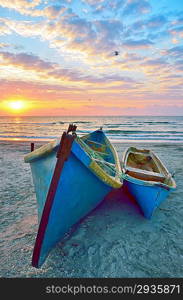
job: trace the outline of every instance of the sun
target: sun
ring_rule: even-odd
[[[7,101],[5,105],[6,106],[6,110],[7,109],[13,113],[22,113],[27,107],[27,103],[25,101],[21,100],[9,100],[11,101]]]
[[[15,110],[20,110],[24,108],[24,104],[23,101],[11,101],[13,102],[9,102],[9,104],[8,104],[10,109]]]
[[[12,97],[13,98],[10,98],[1,102],[0,103],[0,110],[1,112],[1,107],[5,114],[6,115],[16,115],[21,116],[25,115],[25,113],[29,112],[32,108],[33,106],[32,101],[28,100],[28,99]]]

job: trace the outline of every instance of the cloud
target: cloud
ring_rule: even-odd
[[[125,83],[134,83],[135,81],[130,77],[117,74],[105,74],[105,73],[89,75],[84,73],[82,70],[76,69],[62,68],[59,64],[48,62],[50,61],[45,61],[41,59],[37,56],[31,54],[21,53],[15,54],[8,52],[0,52],[0,66],[13,67],[18,70],[23,69],[26,73],[26,77],[29,77],[30,71],[32,71],[37,74],[37,79],[41,82],[47,82],[55,80],[56,83],[62,83],[68,86],[72,86],[80,82],[80,83],[90,85],[94,84],[94,87],[96,87],[102,83],[105,84],[106,89],[109,83],[110,88],[114,83],[114,87],[115,85],[120,82],[120,84]]]
[[[125,54],[124,52],[124,57],[125,61],[133,62],[138,61],[138,62],[145,59],[143,58],[145,57],[135,54],[137,53],[132,53],[126,52]]]
[[[119,12],[123,7],[126,1],[127,0],[112,0],[108,2],[108,6],[110,10],[116,11]]]
[[[183,24],[183,17],[179,17],[181,18],[177,18],[176,20],[172,21],[172,24],[175,25],[179,25]]]
[[[53,19],[58,18],[60,14],[62,14],[66,11],[66,7],[62,5],[54,5],[46,7],[41,11],[37,12],[38,16],[40,15],[41,16],[48,17],[46,18]]]
[[[182,75],[176,74],[171,74],[165,77],[168,79],[177,79],[175,80],[179,79],[182,79]]]
[[[162,41],[167,40],[170,36],[170,34],[168,30],[156,31],[154,30],[150,32],[147,36],[147,38],[151,40],[155,43],[161,42],[162,44]]]
[[[149,13],[151,10],[151,6],[148,1],[144,0],[138,1],[140,0],[128,0],[126,5],[125,6],[123,11],[123,15],[129,15],[142,13],[143,14]]]
[[[84,79],[91,83],[101,84],[102,83],[114,83],[115,88],[117,88],[117,87],[120,82],[120,87],[122,87],[121,83],[136,83],[136,81],[130,77],[128,76],[124,76],[117,74],[110,74],[112,75],[103,74],[103,76],[85,76],[85,78]],[[102,87],[100,87],[106,89],[106,86]]]
[[[183,70],[183,59],[179,59],[177,56],[177,59],[174,63],[175,66],[177,70],[182,72]],[[183,76],[181,76],[182,78],[182,83],[181,84],[183,88]]]
[[[123,46],[130,48],[148,48],[152,46],[153,44],[153,42],[149,40],[146,39],[136,40],[129,39],[127,40],[124,42],[123,41]]]
[[[27,14],[31,15],[32,12],[33,14],[35,8],[40,4],[41,4],[42,0],[31,0],[33,1],[25,0],[16,0],[12,1],[6,0],[0,0],[0,6],[2,6],[2,7],[17,11],[18,12],[21,14]]]
[[[157,15],[152,17],[144,23],[146,24],[145,25],[149,28],[154,30],[155,29],[159,29],[166,24],[167,24],[168,20],[167,19],[164,15]]]
[[[59,15],[57,19],[47,20],[39,20],[38,22],[32,21],[19,21],[7,19],[2,19],[3,24],[8,32],[15,32],[26,37],[33,37],[37,36],[38,38],[49,42],[51,48],[56,48],[61,53],[75,53],[79,55],[83,54],[86,57],[92,57],[94,56],[100,58],[100,56],[106,59],[117,49],[124,46],[133,49],[148,48],[154,44],[147,38],[136,39],[130,38],[124,42],[125,38],[124,26],[121,20],[110,18],[108,20],[102,19],[98,19],[93,21],[79,16],[72,11],[72,9],[64,9],[64,12],[57,6],[58,12],[61,10],[64,14]],[[50,12],[54,12],[53,8],[49,8]]]
[[[66,9],[67,8],[63,5],[50,5],[40,8],[37,7],[42,3],[42,0],[34,0],[30,2],[31,1],[25,0],[16,0],[12,1],[6,0],[0,0],[0,6],[4,7],[5,8],[11,9],[16,11],[23,15],[26,15],[34,17],[42,17],[50,19],[54,19],[57,18],[62,12],[63,14]]]
[[[49,42],[51,47],[56,47],[59,51],[67,53],[74,52],[80,54],[95,55],[105,51],[111,51],[111,47],[115,47],[115,43],[113,43],[112,38],[112,30],[115,30],[117,36],[119,29],[120,23],[111,21],[110,25],[97,23],[95,24],[85,19],[71,13],[70,11],[70,15],[66,14],[65,16],[58,20],[48,21],[40,21],[36,23],[32,21],[18,21],[7,19],[1,18],[1,21],[6,31],[10,33],[15,32],[20,35],[27,37],[37,37],[41,39],[45,40]],[[111,41],[103,39],[107,35],[111,40]],[[95,26],[99,26],[98,32]]]
[[[148,115],[152,116],[153,115],[157,116],[156,115],[160,116],[165,115],[173,116],[182,115],[183,111],[183,106],[181,105],[169,105],[149,104],[138,107],[134,105],[130,106],[128,106],[128,104],[123,101],[118,105],[104,105],[98,104],[90,105],[86,105],[82,108],[85,110],[85,108],[88,112],[93,111],[95,112],[95,115],[124,115]]]
[[[168,22],[167,18],[163,15],[155,15],[157,16],[152,16],[148,19],[144,20],[141,20],[136,22],[132,25],[132,29],[135,31],[142,30],[156,30],[156,29],[160,30],[164,25],[168,23]]]
[[[0,20],[0,36],[3,35],[1,36],[11,34],[11,29],[8,28],[8,25],[7,27],[3,19],[1,17]]]
[[[73,88],[56,84],[50,83],[46,83],[46,84],[38,82],[26,81],[22,79],[21,81],[19,80],[10,80],[0,79],[0,84],[1,98],[7,98],[12,94],[16,94],[18,90],[19,94],[20,93],[30,95],[34,95],[34,97],[38,96],[37,93],[46,95],[55,95],[54,99],[58,98],[64,92],[73,92]],[[79,88],[75,88],[75,91],[82,91],[82,89],[78,87]]]
[[[106,1],[104,0],[83,0],[81,1],[90,5],[97,5],[98,3],[102,3]]]
[[[8,34],[16,33],[23,36],[29,37],[38,36],[42,33],[45,23],[42,22],[36,23],[32,21],[19,21],[7,18],[0,18],[0,26],[2,25],[5,31],[7,31]]]
[[[61,22],[61,29],[65,30],[66,33],[70,33],[71,36],[74,36],[74,38],[79,37],[85,37],[89,35],[91,39],[93,36],[93,38],[96,37],[95,32],[92,28],[92,23],[89,21],[76,15],[72,15],[74,16],[70,16],[64,17],[62,21]]]
[[[183,32],[183,26],[179,26],[181,27],[175,27],[171,29],[171,31],[176,33]]]
[[[179,58],[183,56],[183,46],[178,46],[171,48],[168,50],[167,49],[167,54],[169,54],[177,58]]]
[[[144,113],[145,112],[146,112],[151,115],[171,115],[182,115],[183,113],[183,106],[181,105],[164,105],[158,104],[154,104],[152,105],[146,105]]]
[[[40,71],[47,70],[53,67],[51,63],[43,61],[43,60],[38,57],[37,56],[24,53],[17,54],[13,54],[9,52],[2,52],[1,51],[0,56],[3,60],[3,64],[9,64],[29,70],[29,69],[37,71]]]
[[[35,91],[38,87],[40,95],[44,93],[40,86],[48,87],[46,92],[54,97],[54,91],[60,96],[62,91],[83,91],[103,95],[112,101],[125,95],[125,98],[134,100],[142,98],[150,99],[151,95],[155,95],[154,91],[158,90],[156,97],[162,96],[168,90],[173,96],[181,93],[177,88],[181,83],[181,77],[173,77],[174,74],[181,74],[183,51],[181,43],[182,25],[182,16],[175,11],[170,14],[166,9],[161,13],[162,9],[152,8],[149,0],[111,0],[59,1],[29,1],[24,0],[10,1],[0,0],[0,3],[11,10],[2,9],[4,13],[8,12],[7,18],[0,18],[0,28],[5,37],[0,45],[1,64],[1,71],[0,78],[8,78],[14,80],[24,81],[24,85],[30,81],[35,82]],[[16,47],[16,43],[24,44],[24,50]],[[12,44],[8,45],[9,38],[7,34],[11,34]],[[113,51],[119,51],[119,55],[115,56]],[[172,46],[173,41],[180,44]],[[12,10],[21,13],[21,16]],[[60,90],[55,87],[60,85]],[[30,52],[37,53],[37,56]]]
[[[97,20],[93,22],[80,17],[76,15],[70,16],[67,15],[55,23],[45,25],[44,30],[41,34],[47,37],[52,37],[52,42],[53,44],[57,45],[59,49],[65,45],[66,52],[69,48],[70,50],[89,55],[98,55],[106,53],[107,56],[109,52],[116,50],[116,44],[119,44],[119,40],[123,33],[123,25],[121,21],[111,19],[107,21],[105,20]],[[53,37],[62,37],[62,40],[57,39],[56,44],[53,40]]]
[[[178,26],[180,27],[174,27],[169,29],[169,31],[174,37],[175,35],[177,39],[178,38],[182,39],[183,37],[183,26]]]
[[[86,4],[90,5],[90,9],[89,9],[94,15],[98,15],[102,13],[104,15],[108,15],[112,12],[116,14],[119,14],[123,8],[124,4],[125,4],[126,0],[83,0],[83,3]]]
[[[30,0],[32,1],[26,0],[16,0],[12,1],[6,0],[0,0],[0,6],[11,9],[16,9],[14,10],[20,9],[24,7],[29,8],[34,8],[38,6],[40,3],[41,5],[42,0]]]
[[[166,60],[165,58],[159,58],[157,59],[149,59],[142,63],[141,65],[148,66],[156,66],[160,67],[167,66],[169,65]]]
[[[64,68],[62,68],[57,64],[42,60],[37,56],[30,54],[23,53],[15,54],[8,52],[0,52],[0,58],[1,60],[0,65],[2,66],[6,66],[7,69],[8,67],[9,66],[15,68],[15,70],[23,70],[26,78],[29,78],[29,74],[31,74],[32,78],[34,73],[36,75],[36,80],[40,81],[41,82],[52,80],[54,79],[57,83],[62,83],[67,84],[70,82],[72,85],[79,80],[82,81],[82,74],[78,71],[71,70]],[[33,72],[33,73],[30,73],[30,71]]]
[[[123,25],[121,21],[117,20],[109,19],[111,20],[99,20],[95,22],[96,29],[99,35],[100,36],[108,41],[109,40],[121,39],[120,38],[120,37],[123,32]]]
[[[181,60],[177,60],[176,63],[177,65],[183,67],[183,59],[179,59]]]
[[[3,49],[1,48],[6,48],[10,46],[10,44],[6,43],[0,43],[0,48]]]

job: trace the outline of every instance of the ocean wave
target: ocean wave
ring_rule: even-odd
[[[156,125],[163,124],[176,124],[176,122],[168,121],[148,121],[146,122],[146,121],[141,123],[146,124],[151,124],[155,125],[158,124]]]
[[[88,121],[73,121],[73,124],[89,124],[94,122]],[[66,123],[70,123],[72,122],[68,122]]]
[[[25,126],[28,125],[26,126],[33,125],[51,125],[60,124],[64,124],[67,122],[58,121],[56,122],[17,122],[19,123],[13,122],[9,122],[5,124],[8,125],[14,125],[16,126],[21,125]]]
[[[183,140],[183,129],[182,125],[183,121],[183,117],[181,118],[165,117],[167,118],[153,117],[150,118],[146,117],[94,117],[90,118],[78,116],[71,117],[55,116],[49,117],[37,117],[13,118],[11,117],[1,118],[0,123],[0,140],[9,139],[43,140],[41,141],[52,140],[59,137],[68,126],[70,122],[77,125],[77,132],[79,136],[85,135],[95,130],[99,129],[99,127],[103,125],[103,129],[108,138],[112,140],[125,140],[129,139],[130,141],[141,140],[165,140]]]
[[[178,141],[183,142],[183,135],[181,138],[170,137],[165,136],[163,137],[151,136],[150,138],[149,135],[147,140],[147,136],[122,136],[118,137],[114,136],[112,137],[111,135],[110,139],[113,140],[124,141],[122,140],[137,141],[147,141],[145,142],[154,141]]]
[[[107,130],[104,132],[111,134],[158,134],[156,133],[163,134],[183,134],[183,130],[182,132],[178,131],[153,131],[131,130],[124,130],[116,129],[118,130],[114,129],[116,130]]]
[[[141,141],[153,141],[151,140],[158,141],[183,141],[183,134],[181,135],[161,135],[163,134],[155,135],[149,135],[141,133],[142,134],[133,134],[135,135],[129,134],[131,135],[125,134],[127,135],[121,134],[109,134],[108,137],[109,139],[114,140],[122,141],[123,140],[136,141],[134,140]],[[0,140],[40,140],[44,141],[53,140],[58,138],[58,136],[48,135],[48,136],[24,135],[0,135]],[[83,131],[85,132],[79,131],[79,135],[82,136],[87,134],[90,132]]]
[[[57,125],[61,125],[65,124],[65,122],[59,121],[57,122],[53,122],[50,124]]]
[[[123,124],[125,123],[117,123],[113,124],[109,123],[104,123],[103,126],[109,126],[107,127],[111,128],[124,125],[127,123]]]
[[[20,135],[0,135],[0,139],[2,138],[9,139],[7,138],[12,139],[46,139],[44,140],[51,139],[55,139],[59,137],[55,136],[38,136],[32,135],[34,136]]]
[[[6,132],[6,134],[9,133],[13,134],[17,134],[17,131],[2,131],[1,134],[5,134]]]

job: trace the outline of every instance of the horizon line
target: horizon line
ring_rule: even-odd
[[[183,115],[51,115],[53,116],[47,115],[0,115],[0,117],[183,117]]]

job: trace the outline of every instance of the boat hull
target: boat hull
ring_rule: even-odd
[[[123,184],[124,189],[128,189],[126,190],[131,194],[138,204],[143,214],[147,219],[151,219],[152,216],[157,207],[166,199],[171,191],[169,188],[166,188],[159,185],[145,185],[132,182],[128,181],[129,180],[124,179]]]
[[[57,160],[56,156],[57,156],[58,145],[54,147],[45,155],[32,154],[27,157],[25,161],[30,163],[33,180],[37,199],[38,209],[39,228],[34,249],[32,263],[33,266],[39,268],[43,264],[52,248],[61,240],[71,227],[80,221],[84,217],[99,205],[99,204],[112,189],[122,186],[120,182],[116,182],[111,176],[108,176],[86,152],[78,142],[74,140],[72,144],[71,150],[69,155],[63,166],[58,182],[55,194],[51,201],[48,200],[47,196],[50,190],[50,186],[54,172]],[[104,134],[102,132],[98,132],[97,136]]]
[[[50,213],[48,222],[44,236],[43,243],[41,249],[38,265],[39,268],[44,262],[51,249],[55,246],[55,244],[63,238],[65,233],[76,223],[96,207],[104,198],[111,190],[111,187],[105,184],[100,180],[91,172],[72,154],[71,154],[68,160],[65,164],[59,181],[58,186],[52,207]],[[42,203],[39,205],[40,209],[40,216],[41,212]],[[45,191],[44,194],[41,198],[44,199]],[[76,180],[70,180],[73,178]],[[49,183],[50,178],[48,178]]]
[[[122,171],[123,185],[126,190],[130,193],[139,205],[145,217],[149,219],[152,217],[153,213],[156,209],[167,197],[171,191],[175,190],[176,184],[172,176],[168,170],[160,159],[154,152],[149,149],[142,149],[134,147],[128,147],[124,153],[122,159]]]

